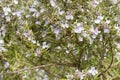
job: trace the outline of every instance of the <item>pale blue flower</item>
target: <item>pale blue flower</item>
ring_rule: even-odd
[[[4,63],[4,68],[8,68],[9,67],[9,63],[7,62]]]
[[[4,15],[8,15],[9,11],[10,13],[11,11],[10,7],[3,7]]]
[[[98,24],[102,21],[104,17],[101,15],[100,15],[96,17],[98,18],[95,20],[95,23]]]
[[[99,73],[98,72],[95,68],[96,67],[91,67],[89,71],[88,69],[88,73],[92,74],[94,76]]]
[[[81,33],[84,29],[83,25],[81,24],[83,23],[77,23],[77,25],[73,27],[75,28],[73,29],[75,33]]]

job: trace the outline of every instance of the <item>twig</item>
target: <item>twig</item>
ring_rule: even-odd
[[[36,66],[31,68],[21,69],[16,71],[4,73],[7,74],[13,74],[22,72],[26,70],[34,70],[35,69],[48,67],[54,65],[52,64],[47,64],[49,65],[44,65]]]
[[[111,67],[113,62],[114,55],[112,49],[112,45],[110,41],[110,48],[111,46],[110,50],[111,48],[112,58],[110,64],[107,68],[107,69],[106,69],[99,74],[98,77],[99,77],[104,74],[104,73],[108,71],[108,69],[112,68]],[[110,36],[110,38],[111,38],[111,37]]]
[[[99,74],[98,77],[99,77],[103,74],[108,71],[108,69],[110,69],[112,65],[113,61],[113,54],[112,52],[112,57],[110,65],[107,67],[107,69],[106,69]]]
[[[59,61],[61,62],[51,61],[50,62],[51,63],[55,65],[67,66],[72,67],[76,67],[75,64],[77,63],[64,62],[66,61],[63,62]],[[45,60],[49,62],[48,58],[43,60]]]

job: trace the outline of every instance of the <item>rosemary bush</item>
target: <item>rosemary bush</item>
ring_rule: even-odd
[[[120,76],[120,0],[0,0],[0,80],[115,80],[120,79],[119,74]]]

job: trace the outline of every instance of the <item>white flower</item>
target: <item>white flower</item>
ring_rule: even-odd
[[[73,79],[73,75],[68,74],[67,76],[66,74],[66,78],[69,80],[72,80]]]
[[[96,24],[98,24],[102,21],[104,17],[100,15],[101,16],[97,16],[97,19],[95,21]]]
[[[81,37],[78,38],[79,41],[83,41],[83,38]]]
[[[60,11],[59,13],[60,15],[64,14],[64,11]]]
[[[101,35],[99,41],[103,41],[103,37]]]
[[[118,0],[111,0],[112,4],[117,4],[118,2]]]
[[[24,17],[29,18],[31,16],[28,14]]]
[[[25,30],[23,34],[25,37],[29,37],[29,36],[27,29],[26,32]]]
[[[2,39],[0,39],[0,52],[7,50],[4,48],[4,40]]]
[[[42,7],[41,6],[40,13],[42,13],[46,10]]]
[[[34,44],[36,44],[36,40],[32,40],[30,41]]]
[[[30,10],[28,11],[33,12],[37,12],[37,10],[33,7],[32,7],[28,9]]]
[[[116,55],[117,60],[120,60],[120,52],[117,52]]]
[[[9,67],[9,63],[7,62],[4,63],[4,68],[8,68]]]
[[[10,20],[11,20],[9,16],[6,16],[6,21],[10,22]]]
[[[73,29],[75,33],[81,33],[84,29],[82,24],[81,23],[77,23],[77,26],[74,26],[74,29]]]
[[[101,31],[99,31],[97,27],[95,28],[92,26],[90,29],[91,33],[96,34],[94,35],[98,35]]]
[[[94,33],[92,36],[93,40],[94,39],[97,37]]]
[[[48,74],[47,76],[45,73],[44,78],[43,80],[50,80],[48,78]]]
[[[2,46],[0,46],[0,52],[5,51],[7,50]]]
[[[102,22],[98,19],[96,19],[95,22],[96,24],[100,24],[98,23]]]
[[[73,19],[73,15],[69,14],[67,15],[66,16],[66,20],[72,20]]]
[[[60,33],[60,30],[57,26],[54,30],[54,34],[57,35]]]
[[[36,0],[34,0],[34,3],[32,4],[37,5],[38,3],[38,1]]]
[[[37,46],[41,46],[40,45],[39,41],[36,41]]]
[[[3,7],[3,9],[4,13],[5,11],[10,12],[11,12],[11,9],[8,7]]]
[[[56,8],[57,6],[55,2],[55,0],[50,0],[50,3],[52,7]]]
[[[75,78],[82,80],[84,79],[85,74],[84,73],[79,71],[80,70],[75,70],[75,73],[73,74]]]
[[[25,37],[30,41],[35,44],[37,42],[32,39],[34,39],[32,30],[25,30],[23,33],[24,37]]]
[[[4,42],[5,41],[1,39],[0,42],[0,44],[3,44]]]
[[[96,38],[96,37],[101,31],[98,30],[98,28],[93,28],[95,27],[91,26],[90,30],[92,34],[92,38]]]
[[[31,16],[38,18],[39,16],[39,12],[33,12],[35,13]]]
[[[22,77],[22,80],[24,80],[28,77],[27,76],[25,73]]]
[[[90,2],[90,5],[94,7],[95,9],[97,6],[97,4],[98,6],[101,1],[102,3],[102,0],[94,0]]]
[[[14,4],[18,4],[18,0],[14,0]]]
[[[58,14],[63,15],[65,12],[61,10],[58,10]]]
[[[92,74],[94,76],[99,73],[98,72],[95,68],[96,67],[91,67],[90,71],[89,69],[88,72],[88,73]]]
[[[120,43],[116,42],[115,44],[117,48],[120,48]]]
[[[3,7],[4,15],[8,15],[9,12],[11,12],[11,9],[8,7]]]
[[[88,38],[90,42],[88,43],[92,44],[93,42],[93,38],[92,40],[89,36]]]
[[[96,7],[99,3],[99,1],[95,0],[93,2],[93,6]]]
[[[84,57],[84,60],[88,60],[88,56],[86,54]]]
[[[90,35],[86,32],[88,31],[82,31],[81,35],[86,38],[90,37],[88,36]]]
[[[120,4],[119,2],[118,7],[120,10]]]
[[[25,55],[25,57],[29,57],[30,56],[30,52],[27,52]]]
[[[120,30],[120,28],[117,23],[116,25],[115,23],[114,27],[116,30]]]
[[[41,56],[41,52],[40,48],[37,48],[35,52],[35,56]]]
[[[0,3],[2,3],[2,0],[0,0]]]
[[[69,26],[69,25],[66,21],[65,23],[61,23],[61,27],[66,28],[70,27]]]
[[[40,25],[41,24],[40,21],[36,21],[35,24]]]
[[[69,54],[69,51],[67,50],[64,52],[67,54]]]
[[[47,43],[45,42],[43,42],[42,47],[44,49],[49,47]]]
[[[67,47],[70,48],[74,48],[74,45],[70,43],[68,43]]]
[[[103,20],[104,17],[101,15],[100,15],[96,17],[98,18],[97,19]]]
[[[21,12],[22,14],[22,11],[18,11],[16,12],[12,12],[12,15],[15,16],[16,16],[20,19],[22,17]]]
[[[109,28],[105,28],[104,31],[104,33],[109,33],[110,31],[110,29]]]
[[[109,24],[110,22],[110,20],[106,20],[106,24]]]
[[[3,25],[0,29],[0,36],[1,36],[5,37],[6,29],[5,30],[5,25]]]

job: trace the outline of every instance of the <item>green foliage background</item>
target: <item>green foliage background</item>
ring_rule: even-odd
[[[115,80],[120,79],[120,62],[119,60],[120,56],[115,54],[120,52],[120,47],[117,47],[116,43],[120,44],[120,29],[119,25],[120,21],[120,0],[115,4],[111,2],[115,0],[103,0],[100,2],[97,0],[99,3],[96,7],[93,6],[97,4],[92,4],[93,0],[55,0],[57,7],[50,4],[50,0],[18,0],[18,4],[14,4],[14,0],[1,0],[0,7],[0,27],[4,28],[5,36],[1,31],[1,37],[0,35],[1,40],[4,40],[4,44],[5,45],[1,44],[6,50],[1,51],[0,56],[0,75],[2,80],[71,80],[66,77],[67,74],[74,75],[75,70],[84,71],[86,74],[88,70],[93,66],[98,70],[98,74],[94,76],[90,75],[86,75],[83,80]],[[75,33],[74,28],[77,23],[81,23],[84,29],[84,31],[80,33]],[[100,32],[96,37],[97,38],[92,38],[93,34],[91,31],[92,26]],[[100,15],[104,16],[103,20],[98,24],[93,21]],[[7,6],[11,8],[11,12],[7,15],[3,14],[6,12],[2,9]],[[74,19],[66,19],[66,15],[70,14],[73,15]],[[62,24],[66,24],[70,27],[62,27]],[[106,28],[110,31],[107,33],[103,32]],[[61,16],[58,11],[65,11]],[[10,63],[7,68],[5,68],[6,62]],[[105,21],[110,19],[110,23],[108,25]],[[17,15],[13,15],[12,11],[13,12],[18,12]],[[72,80],[78,80],[79,78],[74,77]],[[79,37],[82,37],[83,41],[79,41]],[[10,17],[10,21],[6,19],[8,17]],[[58,29],[58,34],[54,32]],[[94,40],[91,44],[90,40]],[[34,11],[30,11],[31,8]],[[116,30],[116,25],[118,25]],[[102,38],[102,41],[99,40]],[[41,11],[43,8],[43,12]]]

